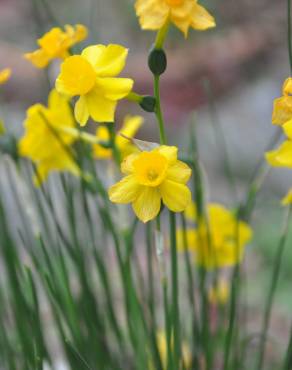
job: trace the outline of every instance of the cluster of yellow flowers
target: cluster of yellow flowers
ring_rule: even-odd
[[[152,220],[159,214],[162,204],[174,212],[182,212],[186,210],[186,214],[195,225],[187,233],[189,249],[195,252],[197,263],[208,269],[232,265],[240,262],[243,255],[244,247],[251,238],[251,230],[245,223],[237,221],[231,213],[220,205],[212,204],[208,206],[206,220],[198,220],[194,213],[194,207],[191,202],[191,193],[187,185],[192,173],[188,165],[178,159],[178,147],[155,144],[140,146],[136,144],[135,135],[143,123],[143,118],[139,116],[127,116],[121,129],[112,138],[110,127],[116,120],[115,114],[118,101],[125,98],[136,101],[143,99],[132,91],[134,82],[131,78],[120,77],[128,57],[128,49],[120,45],[89,45],[79,54],[72,55],[71,47],[87,38],[88,31],[85,26],[78,24],[74,26],[66,25],[64,30],[55,27],[37,41],[39,47],[36,51],[25,54],[25,58],[39,68],[47,67],[54,59],[61,59],[60,71],[48,100],[48,108],[40,104],[35,104],[27,110],[27,116],[24,123],[25,133],[19,143],[19,153],[33,161],[37,169],[35,184],[41,184],[51,171],[69,171],[76,176],[81,175],[82,170],[77,163],[74,143],[78,140],[84,140],[92,145],[93,155],[99,159],[112,159],[114,148],[120,154],[123,179],[109,188],[109,198],[114,203],[131,204],[136,215],[143,223]],[[195,0],[137,0],[135,6],[141,28],[166,32],[171,22],[187,36],[189,29],[205,30],[215,26],[215,19]],[[90,119],[99,123],[95,135],[79,130],[77,123],[84,127]],[[3,71],[0,75],[0,83],[9,77],[9,72]]]
[[[251,239],[252,235],[252,230],[245,222],[237,220],[234,214],[221,205],[212,203],[207,206],[207,212],[206,217],[199,218],[197,214],[196,207],[193,203],[186,208],[186,218],[191,222],[192,226],[186,233],[188,251],[194,252],[196,264],[197,263],[207,269],[216,269],[231,266],[241,262],[244,254],[244,248]],[[178,230],[179,249],[184,251],[183,238],[183,230]]]
[[[290,77],[284,82],[282,90],[283,95],[275,100],[272,118],[272,123],[281,126],[287,138],[277,149],[266,153],[266,158],[268,162],[271,166],[277,167],[281,167],[292,168],[292,78]],[[282,201],[283,205],[287,205],[292,203],[292,188],[286,196]]]

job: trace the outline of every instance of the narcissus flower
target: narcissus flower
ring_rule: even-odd
[[[29,158],[34,162],[37,168],[37,175],[34,181],[38,184],[45,180],[50,172],[54,170],[65,171],[69,171],[75,175],[79,175],[80,171],[73,158],[70,146],[72,145],[75,139],[72,135],[65,132],[64,128],[73,128],[75,123],[71,108],[67,98],[60,95],[55,89],[49,94],[48,108],[40,104],[36,104],[30,107],[27,111],[27,116],[24,124],[26,131],[19,143],[19,154]]]
[[[290,77],[284,82],[282,91],[283,95],[282,97],[275,99],[274,104],[274,106],[272,118],[272,123],[276,125],[282,125],[288,121],[292,119],[292,78]]]
[[[39,68],[46,68],[53,59],[57,58],[66,59],[69,55],[69,49],[76,44],[82,41],[87,37],[88,33],[87,29],[84,25],[78,24],[74,27],[70,25],[65,25],[65,31],[58,27],[53,28],[39,39],[38,38],[37,42],[40,48],[32,52],[24,54],[25,58],[33,63],[33,65]]]
[[[187,230],[186,235],[189,250],[194,252],[196,257],[196,263],[208,269],[231,266],[241,262],[246,244],[251,240],[252,235],[252,231],[249,225],[241,221],[237,221],[233,214],[227,209],[221,205],[210,203],[207,208],[207,220],[198,220],[195,211],[192,213],[192,209],[196,210],[193,204],[187,212],[187,216],[193,214],[192,219],[196,224],[196,227]],[[183,251],[183,244],[182,231],[179,230],[178,235],[179,249]]]
[[[150,151],[144,151],[132,154],[126,158],[122,163],[121,170],[126,175],[121,181],[114,185],[109,190],[109,197],[112,202],[124,204],[132,203],[133,209],[138,218],[144,223],[155,218],[159,213],[161,206],[161,202],[174,212],[180,212],[185,210],[191,200],[191,195],[190,191],[186,185],[191,175],[191,169],[184,163],[177,159],[178,149],[173,146],[161,146]]]
[[[123,125],[121,129],[117,132],[115,140],[115,144],[120,153],[122,158],[124,158],[134,152],[136,152],[139,150],[131,143],[130,139],[134,137],[139,129],[143,123],[143,118],[140,116],[126,116]],[[94,153],[96,158],[103,159],[111,159],[113,155],[111,148],[105,148],[101,145],[97,144],[94,147]],[[100,126],[96,132],[96,136],[98,140],[108,142],[110,138],[109,130],[104,126]]]
[[[177,27],[187,36],[189,28],[192,28],[198,30],[205,30],[216,26],[215,21],[205,8],[198,4],[198,0],[137,0],[135,5],[136,13],[139,18],[141,28],[147,30],[159,30],[169,21],[173,23]]]
[[[101,45],[90,46],[84,49],[81,55],[75,55],[67,58],[61,65],[61,72],[56,81],[56,89],[61,93],[71,97],[76,96],[80,96],[75,106],[75,116],[77,121],[83,126],[87,123],[89,117],[98,122],[113,122],[117,101],[127,96],[132,89],[133,84],[133,80],[126,78],[120,78],[116,77],[124,68],[128,52],[127,49],[119,45],[111,45]]]
[[[0,85],[4,84],[10,79],[11,75],[11,70],[10,68],[6,68],[2,70],[0,70]]]

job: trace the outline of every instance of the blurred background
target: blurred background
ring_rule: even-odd
[[[183,152],[188,146],[188,128],[191,122],[195,122],[202,162],[205,170],[209,189],[209,201],[223,203],[233,208],[244,199],[252,174],[276,131],[271,122],[273,100],[281,94],[282,83],[289,74],[287,43],[287,13],[285,0],[219,0],[201,0],[200,4],[204,5],[217,19],[217,28],[203,33],[191,31],[187,43],[180,32],[173,28],[167,42],[168,69],[162,79],[162,100],[171,142],[179,143]],[[80,23],[87,25],[90,30],[90,37],[80,47],[94,43],[120,43],[130,48],[127,67],[124,74],[135,79],[135,91],[142,94],[151,94],[152,78],[147,68],[147,53],[154,39],[154,32],[141,32],[133,7],[134,1],[126,0],[19,0],[0,0],[0,68],[11,67],[14,73],[8,84],[1,88],[1,116],[5,121],[8,130],[18,136],[22,134],[22,125],[27,107],[37,102],[46,102],[47,92],[58,71],[58,65],[54,64],[48,71],[38,70],[22,57],[23,53],[36,49],[36,39],[53,26]],[[250,326],[256,330],[261,312],[254,307],[263,307],[274,257],[279,237],[283,213],[280,201],[292,183],[292,172],[281,169],[272,169],[260,192],[252,221],[255,232],[254,241],[248,251],[246,260],[250,311]],[[286,249],[283,269],[277,295],[272,334],[276,339],[277,347],[286,342],[286,332],[292,305],[291,287],[292,271],[292,250],[291,243]],[[154,141],[159,140],[152,114],[145,114],[146,123],[137,137]],[[142,113],[133,104],[123,103],[119,108],[117,119],[120,123],[125,113]],[[226,175],[226,155],[229,159],[234,187]],[[6,175],[0,167],[0,178]]]

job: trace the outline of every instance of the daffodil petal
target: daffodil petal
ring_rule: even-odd
[[[112,77],[116,76],[124,69],[126,60],[129,50],[120,45],[111,44],[107,46],[99,45],[91,46],[85,49],[82,54],[94,67],[96,72],[99,77]]]
[[[201,30],[205,30],[216,26],[216,23],[214,17],[203,7],[198,4],[195,4],[192,13],[192,20],[191,25],[194,29]]]
[[[178,148],[174,146],[169,146],[163,145],[156,149],[160,154],[161,154],[167,158],[169,162],[169,164],[174,164],[177,160]]]
[[[117,102],[109,99],[102,95],[98,89],[95,89],[88,93],[85,97],[88,110],[90,115],[95,121],[100,122],[114,122],[115,111]]]
[[[103,92],[104,96],[108,99],[115,101],[123,98],[129,94],[132,89],[133,85],[133,80],[126,78],[113,78],[107,77],[109,78],[98,78],[97,81],[97,88],[101,89]]]
[[[50,61],[50,58],[46,52],[45,54],[45,51],[41,49],[40,49],[33,51],[34,52],[24,54],[24,58],[31,62],[35,67],[40,68],[46,68]]]
[[[89,118],[89,110],[88,110],[86,98],[83,96],[81,96],[78,100],[75,105],[74,111],[75,117],[77,121],[81,126],[85,126]]]
[[[277,149],[266,153],[265,157],[268,162],[271,166],[280,167],[285,167],[292,168],[292,141],[288,140],[284,142],[283,142],[281,146]]]
[[[192,172],[188,165],[183,162],[178,160],[172,165],[168,168],[167,173],[167,179],[177,182],[185,184],[189,181]]]
[[[160,186],[160,190],[163,202],[171,211],[176,212],[180,212],[184,211],[191,201],[191,193],[189,189],[186,185],[176,182],[169,180],[165,180]]]
[[[140,190],[139,196],[133,203],[133,209],[137,217],[144,223],[149,221],[155,218],[158,214],[160,210],[161,204],[161,197],[157,188],[144,187],[142,191]]]
[[[124,174],[129,174],[133,172],[133,163],[137,158],[139,155],[138,153],[134,153],[128,156],[122,161],[121,166],[121,172]]]
[[[110,200],[114,203],[118,203],[125,204],[132,202],[136,200],[141,189],[141,186],[136,183],[134,176],[130,175],[128,176],[127,176],[117,183],[110,187],[109,192],[108,190]]]

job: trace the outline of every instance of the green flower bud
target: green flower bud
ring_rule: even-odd
[[[150,96],[144,96],[142,100],[139,105],[141,106],[141,108],[147,112],[149,112],[151,113],[155,111],[156,103],[156,99],[154,97]]]
[[[167,67],[167,58],[165,53],[163,49],[159,49],[153,48],[150,52],[148,59],[148,64],[149,68],[154,75],[159,76],[164,73]]]

